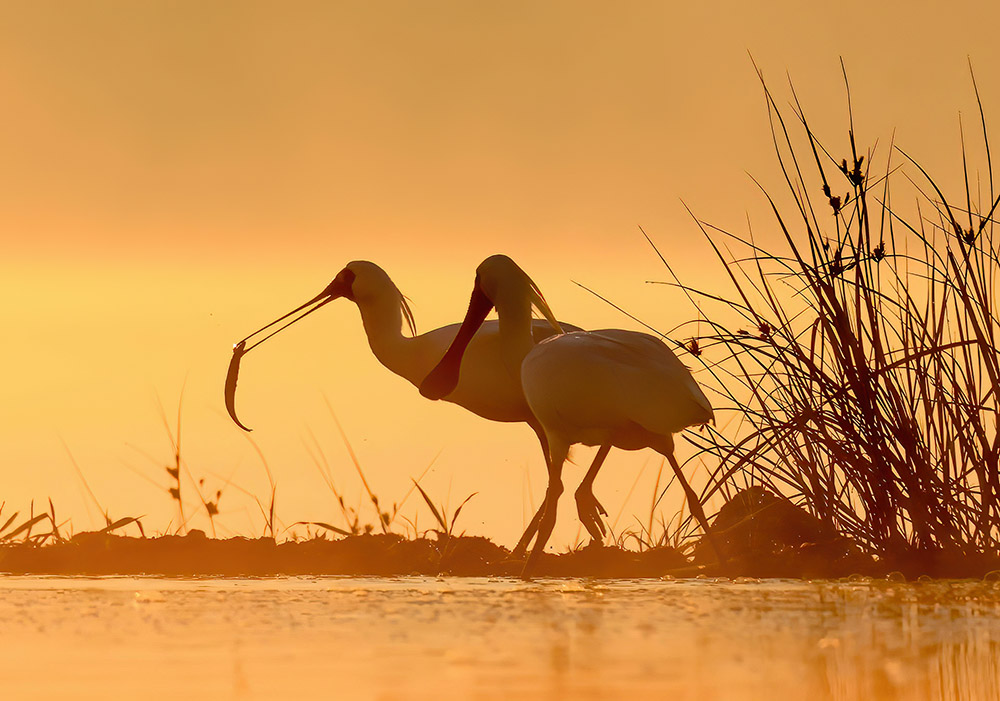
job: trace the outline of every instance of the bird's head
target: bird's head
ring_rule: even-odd
[[[440,399],[451,393],[458,383],[462,358],[468,345],[494,306],[503,315],[505,310],[524,310],[526,319],[530,324],[530,309],[535,308],[552,326],[558,333],[562,333],[562,329],[538,288],[528,275],[508,256],[500,254],[488,257],[477,268],[475,282],[466,316],[452,343],[439,363],[426,377],[420,387],[421,395],[431,399]]]

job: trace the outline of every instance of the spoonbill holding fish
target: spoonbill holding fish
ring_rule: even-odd
[[[250,430],[238,419],[235,408],[235,395],[241,360],[244,355],[277,333],[334,300],[342,297],[354,302],[358,307],[372,352],[386,368],[417,386],[431,370],[456,338],[461,324],[448,325],[417,336],[413,316],[405,298],[383,269],[369,261],[354,261],[345,266],[319,295],[250,335],[235,345],[225,385],[225,403],[230,416],[244,430]],[[501,422],[525,422],[532,428],[540,442],[547,461],[549,452],[545,433],[532,414],[521,389],[520,368],[523,351],[506,343],[501,326],[509,321],[488,321],[464,339],[465,359],[452,391],[445,399],[489,420]],[[526,335],[526,348],[547,337],[576,327],[557,321],[537,288],[530,286],[521,291],[527,301],[527,318],[523,320],[521,331]],[[289,318],[284,325],[248,346],[247,342]],[[532,306],[542,314],[543,320],[530,319]],[[523,554],[528,542],[522,537],[523,544],[514,550]],[[402,328],[405,320],[412,335],[403,335]],[[540,508],[532,522],[536,523],[542,517]]]

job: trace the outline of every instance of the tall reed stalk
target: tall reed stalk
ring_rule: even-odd
[[[911,156],[893,144],[864,150],[856,143],[849,83],[846,87],[849,121],[846,153],[831,153],[812,131],[793,88],[791,107],[781,108],[763,80],[774,146],[787,191],[778,197],[761,188],[773,211],[780,252],[758,245],[753,234],[741,236],[698,222],[726,270],[731,292],[719,293],[681,284],[710,332],[688,342],[688,349],[701,358],[712,378],[706,382],[724,397],[719,427],[689,437],[718,465],[704,496],[727,494],[751,481],[766,484],[796,499],[823,521],[880,557],[923,557],[933,553],[963,556],[997,552],[1000,541],[1000,364],[996,285],[1000,263],[994,237],[998,203],[985,118],[974,77],[984,172],[974,179],[963,133],[961,152],[964,176],[953,199]]]

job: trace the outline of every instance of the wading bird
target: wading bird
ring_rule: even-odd
[[[591,491],[594,480],[611,447],[632,450],[650,447],[666,457],[683,487],[693,514],[708,534],[707,523],[699,502],[681,471],[674,455],[673,434],[690,426],[708,423],[713,417],[711,405],[686,367],[661,340],[648,334],[616,329],[571,332],[534,342],[529,328],[531,291],[537,289],[528,276],[508,256],[498,255],[486,259],[478,268],[468,311],[461,327],[440,363],[421,384],[421,394],[430,398],[449,398],[462,371],[463,355],[490,310],[495,307],[500,321],[500,342],[508,357],[519,357],[522,390],[535,419],[541,426],[549,447],[548,489],[536,524],[537,538],[524,568],[527,573],[541,554],[554,526],[558,499],[562,492],[561,471],[572,444],[601,446],[576,495],[580,519],[598,542],[605,530],[599,514],[606,513]]]
[[[367,261],[355,261],[348,264],[318,296],[235,344],[225,388],[226,407],[232,419],[244,430],[250,430],[238,420],[235,409],[236,385],[242,356],[280,331],[332,301],[342,297],[354,302],[358,307],[372,352],[386,368],[418,387],[456,338],[460,325],[456,323],[417,336],[412,314],[403,295],[389,277],[379,266]],[[520,370],[523,353],[506,342],[503,327],[508,321],[489,321],[467,336],[462,349],[468,348],[460,373],[456,373],[455,386],[445,399],[489,420],[500,422],[525,422],[532,428],[540,442],[547,461],[549,453],[545,432],[534,418],[521,391]],[[525,313],[520,330],[527,338],[528,348],[536,342],[564,330],[579,330],[574,326],[557,321],[537,288],[530,284],[521,292],[526,300]],[[515,555],[523,555],[534,531],[529,525],[530,534],[515,548]],[[284,325],[248,346],[246,342],[291,317]],[[545,320],[531,320],[532,306],[541,313]],[[413,335],[407,337],[401,332],[405,321]],[[541,507],[531,523],[536,527],[541,515]]]

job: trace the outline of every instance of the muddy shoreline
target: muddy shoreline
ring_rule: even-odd
[[[8,574],[74,575],[261,576],[292,575],[359,575],[392,576],[420,575],[485,576],[518,576],[522,563],[510,559],[510,551],[480,536],[406,539],[394,534],[357,535],[333,540],[319,538],[278,543],[268,538],[246,538],[212,539],[196,529],[183,536],[169,535],[145,539],[98,532],[83,532],[68,540],[44,545],[17,543],[0,546],[0,572]],[[992,558],[934,563],[881,562],[858,553],[839,539],[823,544],[807,544],[785,552],[752,553],[741,556],[731,553],[725,566],[710,562],[690,559],[671,547],[653,548],[640,553],[613,547],[590,546],[560,554],[545,554],[539,562],[535,576],[631,578],[721,576],[808,578],[834,578],[854,575],[885,576],[895,571],[910,579],[924,574],[942,577],[981,577],[999,566]]]
[[[510,551],[481,536],[457,536],[434,530],[416,539],[392,533],[351,535],[332,539],[324,536],[279,542],[271,538],[210,538],[201,530],[149,538],[118,535],[108,528],[102,531],[80,533],[68,539],[24,540],[0,544],[0,573],[55,575],[275,576],[279,575],[466,576],[520,576],[524,562],[512,558]],[[715,516],[707,534],[683,552],[670,546],[647,548],[639,552],[612,546],[591,545],[558,554],[544,553],[531,575],[547,577],[652,578],[708,576],[817,579],[853,576],[917,578],[976,578],[1000,576],[1000,553],[923,550],[904,542],[896,552],[875,555],[796,505],[758,486],[736,493]]]

